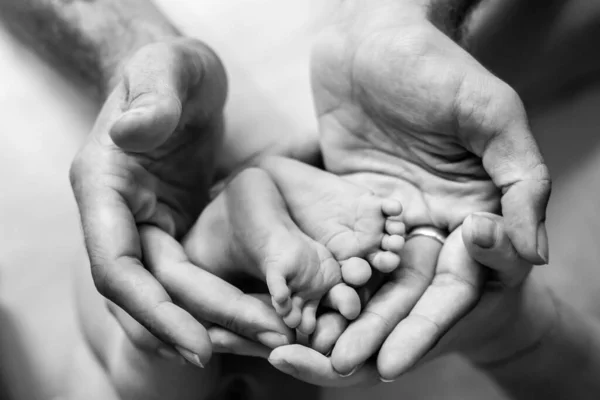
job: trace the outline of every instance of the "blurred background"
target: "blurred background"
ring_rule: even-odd
[[[92,125],[99,107],[67,76],[59,74],[12,34],[0,17],[0,377],[0,399],[88,399],[108,400],[105,377],[79,331],[73,306],[72,268],[88,268],[80,230],[76,206],[69,186],[68,171],[71,160]],[[600,248],[597,244],[600,230],[600,131],[600,49],[600,2],[581,0],[484,0],[468,24],[470,50],[482,63],[517,89],[528,107],[532,126],[555,181],[548,217],[551,252],[551,265],[536,269],[565,300],[591,315],[600,316]],[[311,40],[329,14],[328,3],[320,0],[155,0],[183,32],[208,42],[223,59],[230,75],[231,93],[227,111],[232,129],[249,124],[303,131],[316,130],[308,84],[308,57]],[[393,393],[397,399],[505,399],[500,390],[456,355],[430,364],[392,384],[379,386],[375,394]],[[355,389],[348,391],[325,391],[322,399],[361,399],[364,393]]]

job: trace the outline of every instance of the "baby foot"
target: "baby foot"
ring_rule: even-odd
[[[277,157],[268,157],[260,164],[274,180],[286,201],[292,217],[302,231],[325,246],[341,264],[343,279],[353,285],[363,285],[370,276],[370,266],[386,274],[397,268],[400,262],[399,252],[404,246],[404,225],[400,220],[402,209],[401,203],[395,199],[379,197],[369,190],[337,176],[302,163],[289,159]]]
[[[321,298],[331,289],[338,295],[331,296],[333,304],[346,318],[356,318],[360,310],[360,300],[355,290],[345,290],[341,284],[341,270],[339,264],[325,246],[313,240],[299,229],[290,217],[283,199],[274,183],[265,171],[255,168],[249,168],[237,175],[205,210],[183,242],[191,261],[226,279],[245,273],[265,280],[272,297],[274,307],[290,328],[297,328],[307,335],[313,332],[316,322],[316,309]]]

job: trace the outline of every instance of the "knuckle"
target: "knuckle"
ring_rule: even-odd
[[[411,265],[405,265],[398,273],[402,274],[404,279],[410,280],[414,280],[421,284],[426,284],[430,282],[432,278],[432,276],[423,271],[416,267]]]
[[[434,336],[438,335],[444,330],[442,326],[436,321],[432,318],[422,313],[416,312],[410,313],[410,317],[417,321],[421,322],[430,327],[433,331]]]
[[[455,273],[449,272],[437,273],[431,285],[444,287],[444,290],[452,290],[461,293],[463,299],[469,300],[476,297],[480,290],[479,283],[473,280]]]
[[[369,317],[374,321],[370,322],[375,325],[378,324],[382,326],[386,332],[387,332],[391,331],[394,327],[394,325],[392,321],[387,317],[376,311],[366,309],[368,310],[363,311],[364,315]]]

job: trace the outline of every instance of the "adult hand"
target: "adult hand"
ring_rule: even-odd
[[[530,131],[523,105],[514,91],[483,68],[480,64],[429,21],[425,10],[413,1],[370,1],[356,0],[341,3],[338,21],[325,31],[315,47],[312,63],[313,85],[322,138],[323,159],[327,169],[338,174],[349,174],[357,178],[371,172],[378,182],[372,189],[382,195],[399,198],[405,206],[403,216],[408,228],[428,225],[452,232],[474,211],[501,211],[506,221],[506,232],[520,255],[531,263],[547,263],[548,245],[544,221],[550,186],[548,171]],[[426,238],[418,237],[409,241],[404,249],[402,265],[366,307],[361,317],[350,325],[333,349],[332,362],[338,373],[348,374],[377,351],[392,330],[415,323],[414,317],[396,327],[408,315],[421,319],[422,325],[430,325],[430,334],[419,336],[414,348],[428,349],[441,332],[436,326],[420,317],[420,304],[426,301],[437,302],[439,310],[446,310],[444,302],[452,299],[454,308],[444,315],[438,313],[434,322],[446,328],[467,312],[476,300],[481,279],[472,271],[471,279],[465,279],[463,271],[448,269],[454,265],[437,260],[442,245]]]
[[[476,307],[455,325],[448,324],[445,315],[453,315],[457,308],[443,286],[428,291],[413,310],[411,316],[395,327],[384,343],[375,362],[368,362],[362,366],[351,376],[341,377],[334,368],[330,359],[314,350],[298,345],[282,346],[272,351],[269,360],[276,368],[297,378],[320,386],[347,386],[373,384],[380,379],[393,380],[423,360],[427,360],[452,351],[462,351],[478,362],[491,362],[511,356],[532,345],[550,328],[551,312],[537,313],[530,310],[551,310],[552,306],[538,304],[548,301],[548,297],[539,295],[541,289],[533,277],[526,280],[531,265],[520,257],[509,239],[502,218],[489,214],[479,214],[467,219],[464,224],[449,236],[441,252],[437,268],[450,270],[465,279],[465,286],[469,287],[480,278],[483,267],[478,263],[485,263],[494,280],[484,286],[484,292]],[[422,336],[439,338],[443,334],[442,339],[438,342],[426,340],[433,348],[422,347]],[[533,320],[530,315],[537,315],[537,319]]]
[[[464,50],[428,20],[430,13],[440,17],[435,4],[425,6],[413,0],[354,0],[341,2],[335,23],[324,31],[314,48],[312,60],[312,83],[322,139],[323,158],[327,169],[340,175],[367,171],[394,177],[393,191],[405,204],[404,218],[408,228],[423,225],[433,225],[452,232],[470,213],[480,211],[497,212],[500,201],[509,236],[520,254],[534,265],[548,262],[548,247],[545,223],[545,211],[550,191],[549,173],[531,133],[523,105],[515,91],[491,74]],[[379,161],[365,164],[365,154],[375,153]]]
[[[205,328],[197,319],[220,325],[271,347],[280,344],[284,335],[289,333],[274,311],[259,300],[246,296],[225,282],[200,272],[190,272],[190,267],[177,251],[166,251],[173,248],[171,240],[184,234],[208,201],[208,190],[213,177],[214,157],[223,129],[222,113],[227,91],[226,74],[217,56],[206,46],[195,40],[179,39],[143,47],[127,62],[117,85],[105,103],[90,136],[74,161],[71,170],[71,182],[80,211],[87,250],[90,258],[94,281],[99,291],[156,336],[177,349],[185,358],[197,365],[205,365],[211,354],[211,343]],[[168,284],[167,291],[142,263],[142,257],[150,257],[161,265],[161,279]],[[143,253],[138,228],[142,224],[159,227],[147,230],[146,241],[152,243]],[[124,314],[116,312],[127,332],[132,332]],[[167,252],[158,256],[157,248]],[[212,304],[210,311],[202,304]]]

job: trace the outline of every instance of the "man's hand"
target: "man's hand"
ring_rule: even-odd
[[[348,386],[374,384],[380,379],[393,380],[414,366],[452,351],[461,351],[477,362],[493,362],[511,356],[536,343],[551,327],[554,316],[552,302],[544,288],[532,279],[525,280],[532,266],[519,256],[508,237],[501,217],[485,214],[479,214],[490,222],[482,225],[471,217],[448,238],[442,250],[443,259],[439,259],[436,269],[453,271],[456,276],[461,276],[466,280],[464,286],[466,291],[484,270],[480,263],[485,263],[496,281],[483,287],[483,295],[475,308],[452,327],[447,316],[456,316],[458,311],[462,314],[461,306],[452,302],[452,291],[445,291],[443,286],[431,290],[423,296],[408,318],[401,322],[386,339],[375,362],[368,361],[349,377],[343,377],[334,369],[330,359],[311,349],[298,345],[284,346],[273,350],[268,360],[277,368],[297,378],[320,386]],[[428,347],[423,347],[423,336],[428,339],[433,338]],[[482,240],[488,240],[489,247],[481,247]],[[432,335],[431,328],[436,327],[437,335]],[[443,274],[438,273],[439,280],[443,280]]]
[[[327,169],[338,174],[368,172],[396,177],[394,194],[405,204],[405,217],[408,228],[423,225],[433,225],[452,232],[470,213],[480,211],[497,212],[501,204],[509,235],[519,253],[534,265],[548,262],[548,247],[545,223],[545,211],[550,191],[550,180],[548,171],[530,131],[524,108],[516,92],[489,72],[427,19],[420,7],[410,6],[414,1],[376,1],[354,0],[341,3],[337,22],[325,30],[314,49],[312,63],[313,88],[322,139],[323,158]],[[365,164],[365,153],[374,153],[380,161]]]
[[[404,220],[409,228],[428,225],[452,232],[473,212],[503,212],[508,236],[521,256],[533,264],[545,264],[548,259],[548,244],[544,219],[550,188],[549,174],[530,131],[522,103],[510,87],[492,75],[467,53],[429,21],[425,10],[413,1],[373,1],[355,0],[341,3],[338,21],[324,32],[314,49],[312,64],[313,89],[319,121],[324,164],[331,172],[359,177],[369,172],[380,184],[370,188],[382,195],[400,199],[405,206]],[[440,244],[422,237],[407,241],[401,266],[368,304],[360,318],[351,324],[333,349],[332,364],[339,373],[347,375],[377,351],[391,332],[406,327],[406,335],[414,333],[413,323],[420,322],[427,333],[416,336],[412,356],[417,357],[437,340],[443,332],[469,310],[477,300],[482,279],[476,275],[477,268],[470,272],[452,269],[458,261],[448,259]],[[425,308],[439,306],[433,322],[422,318],[423,304],[430,301]],[[443,302],[451,302],[453,309],[446,309]]]
[[[206,46],[195,40],[179,39],[147,46],[137,52],[126,65],[120,80],[106,102],[86,143],[74,160],[71,171],[71,181],[80,211],[95,284],[101,293],[120,307],[159,338],[172,345],[189,361],[197,365],[204,365],[211,355],[211,344],[205,328],[197,320],[223,326],[272,347],[288,332],[273,310],[260,301],[245,295],[224,281],[192,269],[172,241],[186,232],[207,202],[215,162],[214,157],[221,138],[223,126],[222,113],[227,91],[226,74],[217,56]],[[146,231],[144,242],[153,244],[143,252],[138,227],[143,224],[157,227]],[[144,267],[143,258],[150,257],[152,268],[166,288]],[[231,294],[209,310],[202,304],[210,304],[227,293]]]

